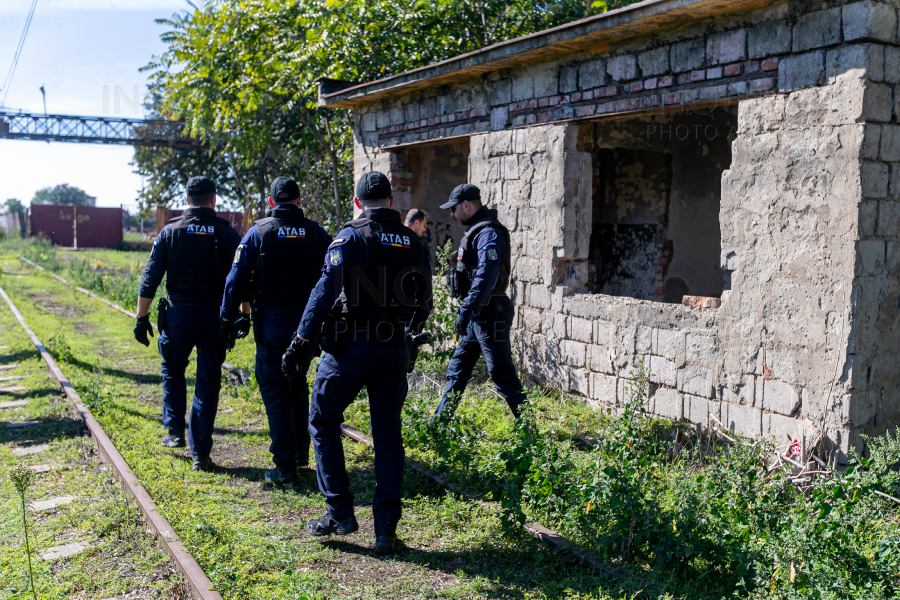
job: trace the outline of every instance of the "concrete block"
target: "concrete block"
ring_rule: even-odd
[[[686,352],[686,359],[688,363],[709,366],[713,366],[719,362],[718,345],[716,335],[696,334],[691,333],[687,335]]]
[[[865,76],[874,81],[881,81],[884,76],[884,53],[882,47],[869,44],[858,44],[849,46],[843,46],[827,51],[826,60],[826,76],[829,82],[833,82],[837,78],[851,71],[863,71],[859,76]]]
[[[605,85],[607,84],[606,64],[604,59],[594,59],[582,63],[578,68],[578,89],[586,90]]]
[[[763,415],[763,436],[774,438],[775,444],[783,444],[798,438],[803,429],[803,423],[799,420],[776,414],[767,413]]]
[[[889,42],[896,40],[897,16],[894,5],[867,0],[843,6],[842,11],[843,37],[845,41],[864,39],[871,39]]]
[[[879,162],[869,161],[863,161],[861,169],[861,180],[863,196],[866,198],[877,199],[886,197],[888,193],[889,175],[889,168],[887,164]]]
[[[550,311],[544,311],[542,314],[542,333],[554,339],[566,339],[566,317],[562,314]]]
[[[377,130],[376,113],[367,113],[362,115],[362,128],[363,132],[373,132]]]
[[[761,410],[753,407],[724,403],[721,406],[721,421],[730,431],[743,436],[757,438],[762,435],[762,418],[763,414]]]
[[[562,340],[560,343],[560,350],[563,361],[568,365],[575,367],[584,367],[586,363],[586,352],[587,348],[586,344],[569,340]]]
[[[893,111],[894,101],[891,87],[883,84],[870,83],[865,89],[863,103],[863,119],[868,122],[889,122]]]
[[[578,71],[579,67],[575,65],[568,65],[561,68],[559,76],[559,93],[564,94],[576,91],[578,88]]]
[[[876,239],[874,240],[863,240],[858,242],[858,271],[865,275],[873,275],[880,274],[884,271],[886,256],[885,240]]]
[[[873,124],[867,124],[864,131],[863,146],[863,158],[873,160],[878,160],[880,151],[881,137],[881,125]]]
[[[677,366],[674,362],[658,356],[650,356],[649,366],[650,372],[650,381],[672,387],[677,386]]]
[[[884,69],[883,80],[887,83],[895,84],[900,83],[900,47],[892,46],[886,46],[884,49],[885,53],[884,62]]]
[[[886,267],[889,269],[895,269],[900,267],[900,242],[888,241],[886,243],[887,248],[886,253]]]
[[[523,328],[533,333],[541,333],[542,329],[542,312],[538,310],[526,306],[522,306],[522,319],[521,323]]]
[[[494,82],[491,86],[488,93],[488,101],[490,106],[507,105],[512,101],[512,81],[509,79],[502,79]]]
[[[700,367],[689,366],[682,369],[680,374],[679,391],[689,394],[709,398],[713,398],[712,372],[708,369]]]
[[[508,125],[508,108],[504,106],[500,106],[492,109],[490,115],[490,121],[491,129],[495,131],[505,129]]]
[[[876,226],[878,217],[879,202],[875,201],[864,201],[860,203],[860,212],[859,216],[860,228],[860,237],[871,237],[875,235]]]
[[[534,308],[545,309],[549,309],[551,304],[551,295],[549,290],[543,285],[528,285],[526,292],[526,304]]]
[[[673,420],[678,420],[682,419],[684,414],[683,405],[683,398],[681,394],[675,390],[670,388],[657,388],[652,397],[653,412],[658,415]]]
[[[543,283],[541,264],[540,259],[527,256],[520,256],[513,265],[515,274],[518,279],[524,281],[531,283],[539,284]]]
[[[376,114],[376,127],[379,129],[391,126],[390,125],[390,110],[379,110]]]
[[[523,77],[519,77],[513,80],[512,93],[512,101],[515,102],[525,100],[530,100],[534,98],[534,82],[533,77],[525,76]]]
[[[841,41],[841,9],[838,7],[830,9],[818,11],[800,16],[793,30],[793,42],[792,46],[793,52],[802,52],[806,50],[837,44]]]
[[[706,51],[708,64],[717,65],[730,63],[740,61],[746,58],[747,29],[739,29],[716,34],[710,35],[707,41],[707,47]]]
[[[608,345],[613,341],[613,337],[615,333],[615,325],[599,320],[594,322],[594,342],[598,344]]]
[[[655,332],[655,344],[653,349],[653,353],[669,359],[674,359],[680,354],[684,354],[686,347],[686,333],[676,330],[658,329]]]
[[[763,409],[785,415],[790,415],[800,409],[800,396],[795,388],[791,385],[785,382],[772,379],[763,379]]]
[[[683,414],[686,419],[694,423],[706,424],[708,418],[710,401],[706,398],[689,395],[683,395]]]
[[[791,47],[791,26],[785,21],[777,21],[754,27],[748,31],[748,53],[750,59],[758,59],[789,52]]]
[[[615,377],[595,373],[590,374],[590,397],[598,402],[607,405],[613,405],[617,404],[617,381]]]
[[[502,156],[501,162],[502,178],[505,180],[515,180],[519,179],[519,171],[518,156],[514,154],[512,155]]]
[[[610,57],[607,62],[607,72],[610,78],[614,81],[629,81],[637,78],[637,61],[636,56],[632,54]]]
[[[656,49],[641,53],[638,57],[638,62],[643,77],[648,77],[667,73],[669,69],[669,46],[664,46]]]
[[[573,392],[579,393],[585,396],[589,396],[589,388],[590,374],[587,370],[572,369],[569,373],[569,389]]]
[[[703,65],[705,61],[705,45],[702,39],[692,39],[672,45],[671,50],[671,70],[676,73],[685,72],[699,67]]]
[[[900,161],[900,126],[894,125],[883,125],[882,132],[880,138],[880,158],[884,161]]]
[[[891,179],[888,192],[890,197],[895,200],[900,199],[900,163],[892,163],[890,170],[891,172]]]
[[[778,81],[779,91],[786,92],[816,86],[822,84],[825,78],[824,52],[817,51],[799,55],[786,57],[778,62]]]
[[[653,329],[650,327],[645,325],[639,324],[635,333],[635,351],[641,354],[649,354],[652,350],[652,343]]]
[[[568,316],[568,337],[574,340],[589,343],[593,341],[593,334],[594,324],[592,321],[578,317],[572,316]]]
[[[587,350],[587,365],[590,371],[595,372],[613,375],[615,371],[608,347],[604,345],[590,344]]]

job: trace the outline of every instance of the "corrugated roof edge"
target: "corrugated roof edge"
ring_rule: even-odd
[[[770,0],[647,0],[639,3],[489,46],[430,65],[385,78],[352,86],[339,91],[326,93],[320,88],[319,105],[335,108],[351,108],[372,103],[382,98],[403,95],[421,89],[465,80],[480,74],[514,66],[536,59],[545,59],[607,43],[682,25],[693,20],[756,8],[777,3]]]

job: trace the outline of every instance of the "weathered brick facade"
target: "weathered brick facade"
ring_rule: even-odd
[[[861,433],[879,434],[900,424],[900,378],[896,364],[900,350],[900,41],[897,2],[755,2],[654,0],[394,78],[327,93],[321,103],[354,109],[356,171],[381,170],[392,176],[400,209],[438,205],[463,173],[448,166],[438,186],[423,154],[435,141],[450,145],[433,156],[468,154],[467,176],[513,233],[513,273],[510,294],[517,306],[516,347],[525,373],[610,407],[622,404],[625,383],[640,360],[651,372],[650,410],[661,415],[704,423],[710,415],[746,435],[824,437],[845,452]],[[445,223],[442,236],[458,239],[460,229]],[[408,164],[424,174],[418,182]],[[685,304],[682,296],[704,297]]]

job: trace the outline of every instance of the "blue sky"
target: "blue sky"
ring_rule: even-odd
[[[6,102],[7,107],[43,113],[40,85],[46,85],[48,112],[58,114],[141,117],[140,108],[131,108],[137,86],[139,100],[145,95],[147,76],[137,70],[165,48],[158,36],[166,29],[154,23],[155,18],[165,17],[188,6],[183,0],[38,0],[36,11]],[[98,198],[97,205],[134,207],[141,180],[128,164],[134,155],[131,146],[110,146],[0,140],[0,202],[14,197],[28,203],[37,189],[63,183],[75,185]],[[5,77],[13,58],[31,0],[0,0],[0,85]],[[121,89],[118,115],[115,109],[116,86]],[[108,111],[104,114],[104,89],[108,90]]]

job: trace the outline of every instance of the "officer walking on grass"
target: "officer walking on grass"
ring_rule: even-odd
[[[186,382],[185,372],[192,349],[197,348],[197,374],[190,420],[190,444],[194,470],[211,470],[212,431],[217,410],[221,381],[221,366],[225,358],[225,345],[219,337],[218,308],[221,302],[226,276],[240,238],[227,221],[215,216],[216,190],[214,182],[205,177],[193,177],[186,184],[188,207],[180,218],[174,219],[161,231],[154,244],[141,281],[134,338],[149,347],[148,335],[153,335],[148,313],[157,288],[165,275],[167,298],[160,301],[158,350],[162,358],[163,424],[168,431],[162,441],[164,447],[185,447]]]
[[[266,218],[259,220],[249,230],[238,247],[226,284],[220,312],[220,334],[227,345],[233,346],[235,340],[246,336],[250,327],[250,314],[239,315],[239,304],[253,292],[254,301],[252,321],[256,346],[256,377],[267,413],[271,439],[270,449],[276,469],[265,473],[266,480],[277,485],[290,487],[298,482],[297,467],[308,467],[310,441],[308,428],[309,389],[304,377],[310,360],[298,365],[300,373],[293,381],[287,380],[281,370],[281,356],[290,343],[311,293],[321,274],[323,260],[332,238],[316,222],[306,218],[299,205],[300,191],[297,183],[286,177],[278,177],[271,185],[270,202],[274,207]]]
[[[464,183],[453,190],[448,201],[439,208],[450,210],[452,217],[468,227],[460,243],[455,267],[451,268],[449,280],[452,295],[462,301],[454,327],[458,337],[458,343],[447,369],[447,385],[435,414],[437,418],[451,420],[480,354],[484,355],[488,371],[496,389],[506,401],[514,416],[519,417],[518,407],[527,399],[513,363],[509,335],[515,309],[506,294],[511,270],[509,231],[494,218],[482,204],[479,187]]]
[[[322,331],[323,351],[315,381],[309,422],[315,451],[318,485],[326,500],[327,512],[321,517],[307,522],[307,532],[314,536],[345,535],[358,530],[339,431],[344,412],[365,385],[368,392],[371,426],[374,439],[376,486],[373,505],[376,553],[389,554],[399,549],[396,532],[401,513],[401,491],[405,457],[401,437],[401,410],[408,390],[406,377],[410,366],[412,336],[420,332],[432,308],[431,272],[427,252],[417,236],[400,222],[400,214],[392,208],[391,184],[381,172],[368,172],[357,182],[355,204],[362,212],[357,219],[347,223],[327,250],[324,272],[307,304],[299,328],[282,360],[285,373],[302,378],[312,342],[317,339],[323,320],[329,319]]]

